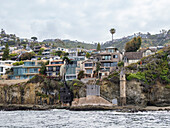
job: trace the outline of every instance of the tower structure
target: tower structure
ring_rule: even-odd
[[[126,105],[126,78],[124,73],[122,69],[121,71],[120,74],[120,106],[122,106]]]

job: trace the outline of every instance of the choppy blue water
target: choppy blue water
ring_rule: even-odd
[[[41,111],[0,111],[0,127],[5,128],[5,127],[12,128],[28,128],[26,127],[35,128],[43,128],[47,127],[52,128],[170,128],[170,112],[163,111],[151,112],[146,112],[128,113],[124,113],[112,111],[73,111],[63,110],[53,109],[55,110]]]

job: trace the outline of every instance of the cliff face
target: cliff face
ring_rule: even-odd
[[[0,103],[3,104],[36,104],[41,105],[46,104],[51,105],[55,104],[59,104],[60,96],[59,92],[61,87],[65,87],[64,86],[63,82],[60,82],[52,78],[49,78],[41,76],[36,76],[30,80],[29,81],[20,83],[20,81],[15,82],[14,84],[6,84],[10,82],[7,81],[3,82],[3,84],[0,83]],[[73,82],[69,82],[68,84],[72,90],[75,98],[84,97],[86,93],[85,92],[85,86],[82,82],[78,81],[71,81]]]
[[[170,88],[168,88],[158,82],[154,85],[153,84],[152,88],[148,88],[145,86],[140,82],[136,80],[130,80],[132,81],[127,81],[126,87],[127,105],[148,106],[146,105],[163,106],[169,106],[170,104]],[[119,84],[116,84],[112,82],[106,81],[102,81],[101,88],[101,94],[110,99],[111,101],[113,98],[117,98],[119,102],[119,92],[120,94],[119,88]]]
[[[40,83],[21,83],[23,84],[7,85],[0,86],[0,103],[11,104],[41,104],[45,103],[47,104],[51,104],[52,101],[56,101],[57,102],[58,97],[54,97],[53,95],[49,94],[50,95],[45,95],[45,93],[43,93],[42,87]]]
[[[20,83],[12,85],[5,85],[0,84],[0,103],[3,104],[35,104],[39,105],[48,104],[48,105],[59,104],[60,94],[59,96],[59,91],[60,87],[63,87],[63,83],[52,79],[46,78],[40,77],[42,76],[38,76],[33,79],[27,82]],[[134,80],[127,81],[126,84],[127,105],[147,106],[148,105],[162,106],[166,106],[170,105],[170,90],[169,86],[165,86],[158,82],[156,84],[152,85],[152,88],[148,87],[137,80],[133,79]],[[119,103],[119,97],[120,93],[119,86],[119,82],[118,78],[115,82],[115,79],[111,78],[112,79],[105,79],[100,82],[101,95],[109,100],[111,100],[117,98]],[[81,82],[77,80],[76,80],[68,83],[68,84],[72,90],[74,95],[74,98],[78,98],[85,97],[86,93],[86,86]]]

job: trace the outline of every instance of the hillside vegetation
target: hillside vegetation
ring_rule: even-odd
[[[127,70],[133,70],[136,72],[134,73],[128,74],[127,79],[127,80],[136,79],[137,79],[143,83],[143,84],[152,86],[154,83],[155,85],[158,80],[161,84],[166,85],[168,85],[165,87],[168,87],[170,83],[170,65],[169,67],[170,62],[170,58],[167,56],[170,55],[170,45],[169,47],[165,47],[165,48],[159,51],[155,54],[147,57],[142,58],[138,63],[132,64],[126,67]]]

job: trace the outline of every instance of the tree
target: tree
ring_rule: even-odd
[[[102,63],[98,62],[96,64],[96,73],[98,77],[98,73],[100,69],[101,64]]]
[[[56,51],[56,55],[58,55],[60,57],[61,56],[63,52],[61,51]]]
[[[6,44],[2,58],[2,60],[8,60],[9,58],[9,47],[7,42]]]
[[[71,61],[68,57],[64,56],[63,59],[63,61],[67,62],[66,63],[66,65],[71,63]]]
[[[91,55],[89,55],[91,54],[87,52],[85,56],[87,57],[85,58],[90,58]]]
[[[42,53],[44,50],[44,48],[40,48],[40,52],[39,50],[38,55],[42,55]]]
[[[31,40],[32,38],[34,42],[39,38],[35,37],[31,37]]]
[[[34,53],[29,52],[31,53],[25,52],[27,53],[22,54],[20,58],[20,60],[31,60],[31,59],[34,55]]]
[[[95,50],[100,51],[101,48],[100,43],[98,43],[97,48],[97,49]]]
[[[23,45],[24,49],[26,49],[26,44]]]
[[[138,38],[134,37],[133,39],[126,43],[125,47],[125,51],[128,52],[135,52],[140,48],[142,41],[141,37],[136,37]]]
[[[84,76],[84,71],[82,70],[83,71],[79,71],[78,75],[78,79],[81,80]]]
[[[45,75],[46,75],[46,66],[44,62],[42,62],[41,65],[40,72],[38,73]]]
[[[110,32],[112,35],[112,43],[113,41],[113,35],[116,31],[113,27],[111,30],[110,28]]]

